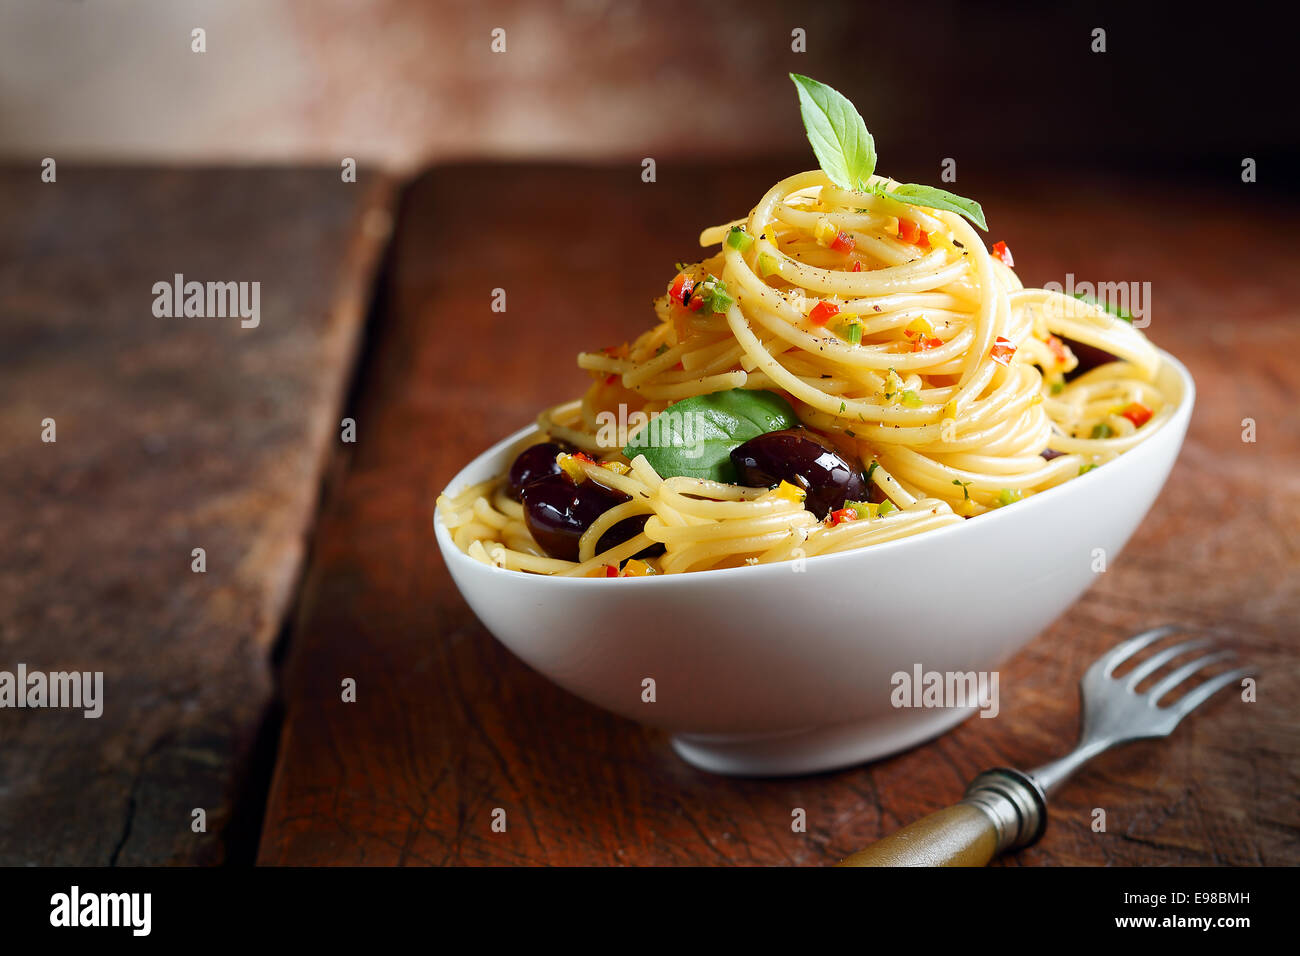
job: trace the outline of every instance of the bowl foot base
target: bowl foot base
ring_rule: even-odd
[[[909,712],[907,721],[879,719],[779,733],[755,735],[674,735],[670,741],[678,756],[693,766],[714,773],[736,776],[789,776],[830,771],[878,759],[904,750],[944,733],[975,713],[975,708]]]

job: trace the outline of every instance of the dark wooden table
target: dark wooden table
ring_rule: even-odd
[[[384,179],[342,185],[335,170],[64,170],[52,187],[26,167],[0,173],[0,488],[0,666],[105,671],[105,716],[94,722],[68,712],[0,710],[0,863],[531,864],[824,864],[955,798],[973,773],[991,764],[1033,765],[1069,746],[1078,713],[1073,686],[1088,661],[1120,636],[1166,619],[1222,628],[1261,670],[1257,704],[1220,700],[1161,744],[1141,744],[1098,761],[1058,797],[1047,838],[1009,864],[1300,863],[1300,681],[1294,647],[1300,608],[1300,433],[1295,410],[1300,391],[1300,273],[1292,217],[1229,176],[1217,192],[1077,176],[1014,181],[963,166],[962,191],[980,197],[1028,283],[1076,278],[1152,282],[1152,338],[1185,359],[1201,390],[1187,445],[1161,499],[1124,554],[1075,607],[1002,670],[1002,717],[968,722],[942,739],[873,765],[801,779],[736,781],[683,765],[663,735],[601,712],[551,685],[491,639],[454,591],[432,537],[434,495],[471,456],[586,382],[571,362],[578,349],[621,342],[644,327],[675,260],[694,257],[699,227],[743,214],[770,183],[808,160],[735,166],[658,163],[658,183],[642,183],[639,167],[444,166],[404,190],[383,270],[377,265],[392,195]],[[234,320],[153,318],[149,287],[177,271],[202,280],[262,280],[262,327],[241,331]],[[58,443],[40,442],[40,421],[57,419]],[[190,571],[193,547],[207,547],[207,573]],[[356,443],[340,441],[341,416],[356,419]],[[808,832],[790,832],[795,807],[807,810]],[[207,832],[191,831],[192,809],[207,809]],[[507,312],[491,312],[493,289],[507,290]],[[508,811],[507,833],[490,829],[496,807]],[[1242,443],[1242,419],[1255,420],[1258,441]],[[1094,808],[1107,810],[1107,832],[1091,830]],[[356,702],[341,699],[344,680],[356,681]]]
[[[260,822],[265,785],[257,786],[259,728],[274,714],[272,648],[294,600],[327,457],[339,435],[340,414],[391,209],[391,182],[370,175],[345,185],[336,169],[88,169],[60,163],[55,183],[45,183],[34,163],[0,173],[0,670],[103,672],[103,716],[87,720],[80,711],[0,709],[0,864],[159,864],[247,859]],[[260,323],[244,329],[239,318],[156,317],[153,285],[178,273],[193,281],[260,281]],[[195,548],[204,549],[205,572],[192,571]],[[53,419],[55,442],[43,442],[44,419]],[[262,734],[273,749],[277,724]]]
[[[938,741],[869,766],[803,779],[737,781],[696,771],[673,756],[665,736],[597,710],[546,682],[491,639],[457,595],[432,540],[432,497],[470,457],[587,381],[570,363],[576,350],[621,342],[650,323],[649,301],[671,276],[671,262],[693,257],[699,227],[741,215],[788,166],[687,168],[661,162],[657,184],[641,183],[637,169],[452,166],[431,171],[406,191],[355,406],[361,436],[321,519],[282,674],[286,716],[258,859],[274,864],[824,864],[957,797],[970,776],[990,764],[1035,765],[1069,746],[1077,719],[1074,683],[1091,658],[1120,636],[1165,620],[1220,627],[1262,668],[1257,704],[1217,703],[1164,743],[1138,745],[1097,762],[1059,796],[1047,839],[1009,864],[1300,863],[1300,744],[1294,640],[1300,609],[1300,438],[1295,409],[1300,390],[1299,245],[1289,221],[1245,190],[1208,194],[1083,180],[1022,183],[1013,197],[975,189],[1026,279],[1151,281],[1153,338],[1189,364],[1202,392],[1185,451],[1158,505],[1118,562],[1074,608],[1003,670],[1002,719],[970,721]],[[791,832],[791,811],[807,810],[808,832]],[[1242,418],[1257,421],[1258,441],[1242,443]],[[489,309],[494,288],[508,292],[506,313]],[[495,807],[507,810],[507,833],[490,828]],[[346,677],[358,684],[355,704],[340,700]],[[1094,807],[1107,811],[1107,831],[1092,831]]]

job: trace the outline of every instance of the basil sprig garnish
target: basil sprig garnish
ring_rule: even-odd
[[[683,399],[668,407],[632,436],[623,453],[630,459],[642,454],[662,477],[684,476],[735,484],[738,477],[730,457],[731,451],[750,439],[769,432],[797,427],[799,422],[791,406],[784,398],[770,391],[735,389]]]
[[[849,100],[833,88],[805,76],[791,73],[790,77],[796,86],[804,126],[821,168],[836,185],[846,190],[872,193],[906,204],[950,211],[961,215],[987,232],[987,223],[979,203],[942,189],[913,183],[897,184],[893,190],[886,189],[886,183],[867,184],[875,171],[877,157],[874,140],[857,110]]]
[[[821,167],[837,186],[851,190],[864,190],[877,164],[874,140],[857,110],[849,100],[832,88],[805,76],[790,73],[798,93],[801,112],[808,138]]]

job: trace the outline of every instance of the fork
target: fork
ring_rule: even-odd
[[[1026,773],[1012,768],[994,768],[975,776],[959,803],[931,814],[839,862],[841,866],[982,866],[1001,853],[1029,846],[1042,836],[1047,824],[1047,800],[1078,768],[1110,748],[1133,741],[1168,736],[1182,719],[1222,689],[1254,673],[1244,666],[1215,676],[1164,708],[1157,703],[1189,678],[1213,664],[1234,657],[1232,651],[1214,650],[1178,667],[1143,693],[1136,692],[1139,683],[1182,654],[1209,649],[1214,645],[1208,637],[1185,641],[1159,651],[1121,678],[1112,677],[1117,667],[1141,650],[1183,629],[1164,625],[1121,642],[1092,664],[1081,679],[1082,729],[1077,744],[1069,754]]]

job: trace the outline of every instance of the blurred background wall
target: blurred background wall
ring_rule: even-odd
[[[1297,137],[1284,32],[1267,14],[1236,4],[1210,19],[1194,6],[987,4],[933,0],[924,4],[753,0],[209,0],[0,0],[0,157],[191,161],[338,161],[343,155],[407,170],[441,159],[470,156],[594,158],[792,152],[804,148],[788,71],[804,72],[834,85],[854,99],[883,148],[884,171],[899,174],[890,156],[930,165],[959,147],[972,158],[1102,166],[1158,166],[1171,171],[1238,168],[1242,156],[1294,158]],[[191,29],[206,30],[206,53],[191,53]],[[492,29],[505,29],[506,53],[491,52]],[[1092,52],[1096,28],[1105,29],[1106,53]],[[795,30],[803,30],[806,52],[794,52]]]

